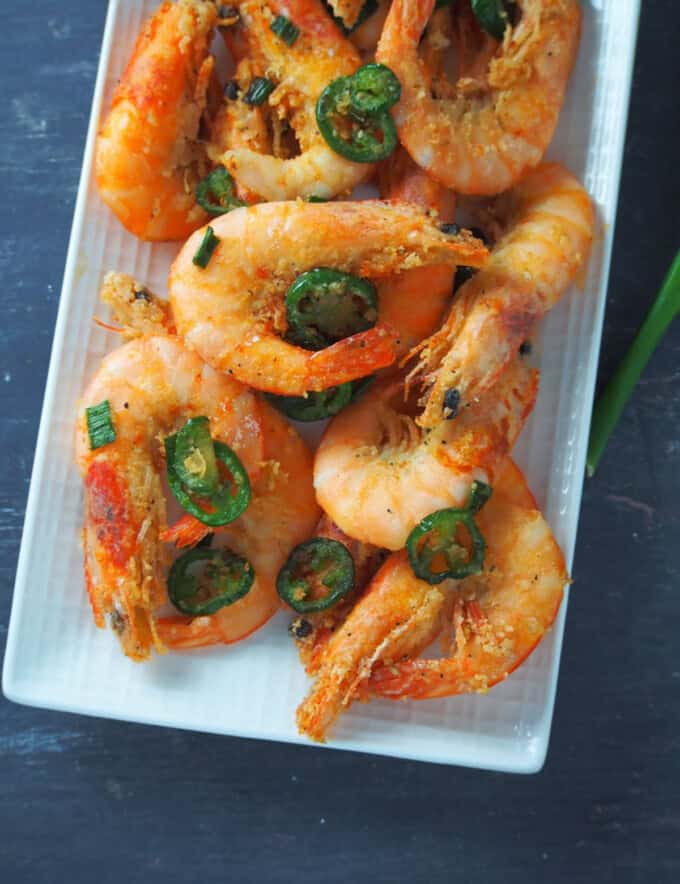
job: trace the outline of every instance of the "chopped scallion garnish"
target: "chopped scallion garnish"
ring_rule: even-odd
[[[206,268],[216,248],[220,241],[218,237],[215,235],[212,227],[208,226],[206,230],[202,241],[192,260],[195,265],[202,268]]]
[[[587,472],[589,477],[594,474],[611,433],[614,429],[633,390],[648,361],[671,323],[680,311],[680,252],[678,252],[659,292],[633,343],[616,370],[596,405],[593,417],[587,457]]]
[[[278,15],[271,24],[271,30],[285,42],[288,46],[292,46],[300,35],[300,29],[286,17],[282,15]]]
[[[115,429],[112,422],[110,406],[109,400],[104,400],[98,404],[85,409],[89,440],[91,451],[115,441],[116,437]]]
[[[259,106],[265,101],[274,90],[275,85],[270,79],[262,77],[256,77],[253,80],[243,98],[244,103],[254,106]]]

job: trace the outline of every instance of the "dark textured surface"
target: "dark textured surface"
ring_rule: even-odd
[[[538,777],[522,778],[155,729],[38,711],[0,701],[0,881],[16,884],[141,881],[154,882],[414,881],[445,882],[676,882],[680,879],[680,665],[678,633],[680,618],[680,326],[675,327],[650,365],[597,476],[586,489],[551,748],[545,770]],[[0,331],[0,475],[0,641],[4,642],[33,450],[104,17],[104,0],[44,0],[39,4],[4,4],[0,42],[0,179],[4,193],[0,225],[3,321]],[[680,117],[677,112],[679,5],[673,0],[646,0],[642,19],[601,372],[605,379],[631,338],[680,240]]]

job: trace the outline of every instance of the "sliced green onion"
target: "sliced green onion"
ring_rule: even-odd
[[[244,103],[254,106],[259,106],[264,102],[275,89],[275,84],[270,79],[262,77],[256,77],[253,80],[243,98]]]
[[[471,0],[471,4],[472,10],[480,25],[484,30],[497,40],[502,40],[504,35],[505,30],[509,22],[508,16],[504,6],[503,0]]]
[[[206,268],[214,252],[220,241],[218,237],[215,235],[212,227],[208,225],[200,245],[192,260],[195,265],[204,269]]]
[[[282,15],[278,15],[270,25],[272,32],[282,39],[288,46],[292,46],[300,35],[300,29],[291,21],[286,17]]]
[[[328,609],[351,591],[354,585],[355,575],[353,559],[346,547],[340,542],[326,538],[314,538],[295,547],[277,578],[276,586],[279,596],[294,610],[299,613],[311,613]]]
[[[334,342],[373,327],[377,320],[377,292],[372,283],[365,279],[331,268],[319,267],[303,273],[297,277],[286,292],[285,300],[288,328],[286,338],[293,344],[312,350],[322,349]]]
[[[325,203],[329,201],[329,199],[320,196],[312,195],[307,198],[307,203]]]
[[[92,451],[116,440],[116,432],[112,422],[109,400],[104,400],[97,405],[88,407],[85,410],[90,447]]]
[[[252,565],[245,559],[226,549],[195,548],[179,557],[173,564],[169,572],[167,581],[168,593],[171,601],[181,612],[190,616],[209,616],[244,597],[253,586],[255,575]]]
[[[632,345],[619,365],[598,401],[595,408],[590,436],[587,460],[587,473],[591,478],[596,470],[608,440],[618,421],[631,394],[651,356],[672,322],[680,311],[680,252],[677,253],[660,290]]]
[[[480,482],[473,482],[467,505],[463,508],[449,508],[436,511],[425,517],[410,533],[406,542],[406,548],[411,568],[416,576],[431,584],[437,584],[446,579],[461,579],[481,572],[485,558],[486,546],[484,539],[473,517],[491,497],[492,487]],[[457,533],[461,526],[468,533],[470,549],[458,542]]]
[[[234,191],[234,181],[230,173],[223,167],[218,167],[198,183],[196,190],[196,199],[200,206],[210,215],[219,216],[227,213],[237,207],[242,207],[247,204],[236,197]]]

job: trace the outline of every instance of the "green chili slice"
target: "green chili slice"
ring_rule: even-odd
[[[481,572],[485,558],[486,546],[484,539],[473,517],[489,499],[493,490],[486,483],[474,482],[467,505],[463,508],[449,508],[436,511],[425,517],[410,533],[406,542],[406,549],[412,569],[416,576],[432,585],[447,579],[461,579]],[[468,535],[470,548],[457,540],[458,528],[464,528]]]
[[[279,14],[273,21],[270,26],[271,30],[290,47],[295,43],[300,34],[300,29],[291,21],[287,17]]]
[[[280,411],[291,419],[303,422],[323,420],[335,415],[348,405],[352,398],[353,392],[352,381],[317,392],[310,391],[306,396],[281,396],[273,394],[266,394],[266,398]]]
[[[200,245],[192,260],[195,265],[205,270],[216,248],[220,241],[218,237],[215,235],[212,227],[208,225]]]
[[[223,167],[218,167],[198,183],[196,190],[196,199],[200,206],[210,215],[217,216],[225,214],[237,207],[245,207],[246,203],[236,197],[234,191],[234,182],[230,173]]]
[[[201,416],[189,420],[176,434],[174,464],[178,478],[187,491],[198,494],[209,495],[218,488],[219,477],[214,444],[210,434],[210,423],[208,418]]]
[[[375,287],[368,280],[331,268],[320,267],[305,272],[298,276],[286,292],[285,301],[288,327],[287,340],[296,345],[312,350],[322,349],[332,343],[373,327],[377,320],[377,293]]]
[[[275,84],[270,79],[262,77],[255,77],[252,81],[243,98],[244,103],[254,106],[259,106],[264,102],[275,89]]]
[[[85,410],[90,449],[93,450],[115,441],[116,435],[112,420],[109,400],[104,400],[96,405],[88,407]]]
[[[504,6],[503,0],[471,0],[471,4],[472,10],[480,25],[484,30],[497,40],[502,40],[504,35],[505,30],[509,22],[508,16]]]
[[[294,610],[299,613],[311,613],[328,609],[351,591],[354,585],[354,564],[351,556],[346,547],[340,542],[326,538],[314,538],[299,545],[294,549],[278,575],[276,585],[279,596]]]
[[[401,85],[398,79],[389,67],[378,63],[369,63],[360,68],[349,79],[349,91],[352,108],[360,113],[373,114],[377,112],[386,110],[392,106],[399,100],[401,93]]]
[[[175,560],[169,572],[167,584],[169,597],[174,606],[183,613],[192,616],[212,615],[222,608],[232,604],[245,596],[253,585],[255,574],[251,564],[245,559],[226,549],[214,549],[203,548],[190,550]]]
[[[353,105],[350,92],[352,77],[341,77],[331,82],[320,95],[316,107],[316,117],[319,131],[332,150],[350,161],[361,163],[373,163],[384,159],[392,153],[398,142],[396,128],[388,110],[381,110],[374,113],[359,112]]]
[[[192,493],[181,481],[177,467],[177,441],[178,433],[165,438],[166,465],[168,484],[173,494],[184,510],[188,512],[204,524],[215,527],[230,523],[243,513],[251,500],[251,489],[247,473],[237,456],[228,445],[213,440],[215,458],[222,466],[220,480],[215,490],[208,494],[196,495],[199,500],[194,500]]]

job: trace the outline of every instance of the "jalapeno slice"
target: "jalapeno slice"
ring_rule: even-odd
[[[193,492],[182,482],[178,470],[177,442],[178,434],[174,434],[165,438],[166,465],[168,484],[173,494],[184,510],[188,512],[204,524],[215,527],[230,523],[243,513],[251,500],[251,490],[247,473],[237,456],[228,445],[213,440],[215,458],[218,463],[217,467],[219,478],[215,490],[205,494]],[[198,498],[196,501],[192,494]]]
[[[187,552],[175,560],[169,572],[167,584],[169,597],[174,606],[183,613],[192,616],[212,615],[222,608],[232,604],[242,598],[251,590],[255,577],[255,572],[248,560],[237,555],[227,549],[196,548]]]
[[[341,77],[331,82],[320,95],[316,107],[316,117],[319,130],[327,144],[339,155],[351,161],[361,163],[372,163],[385,159],[395,150],[398,140],[396,128],[388,110],[380,110],[373,113],[359,112],[353,105],[350,90],[352,77]]]
[[[323,420],[335,415],[348,405],[352,398],[353,392],[352,381],[317,392],[310,391],[306,396],[281,396],[273,394],[266,394],[266,398],[280,411],[291,419],[303,422],[309,422]]]
[[[278,575],[276,585],[279,596],[294,610],[299,613],[312,613],[328,609],[351,591],[354,585],[354,564],[350,553],[342,543],[326,538],[314,538],[295,547]]]
[[[235,208],[248,205],[236,197],[234,191],[234,181],[230,173],[223,167],[218,167],[198,183],[196,190],[196,199],[199,205],[209,214],[213,216],[219,216],[227,213]]]
[[[487,545],[473,517],[489,499],[493,490],[486,483],[474,482],[467,505],[463,508],[449,508],[436,511],[424,518],[410,533],[406,542],[406,549],[412,569],[416,576],[430,584],[437,584],[446,579],[461,579],[482,572]],[[469,541],[469,548],[457,539],[458,529],[465,528]]]
[[[334,342],[375,326],[377,319],[377,291],[369,281],[335,269],[320,267],[306,272],[297,277],[286,293],[285,300],[288,326],[287,341],[310,350],[319,350]]]
[[[201,416],[189,420],[176,434],[174,464],[178,478],[187,491],[198,494],[209,495],[217,489],[219,478],[214,444],[210,434],[209,418]]]
[[[378,63],[370,63],[361,67],[349,79],[349,91],[352,108],[360,113],[372,114],[389,109],[399,100],[401,93],[401,84],[396,76],[388,66]]]

